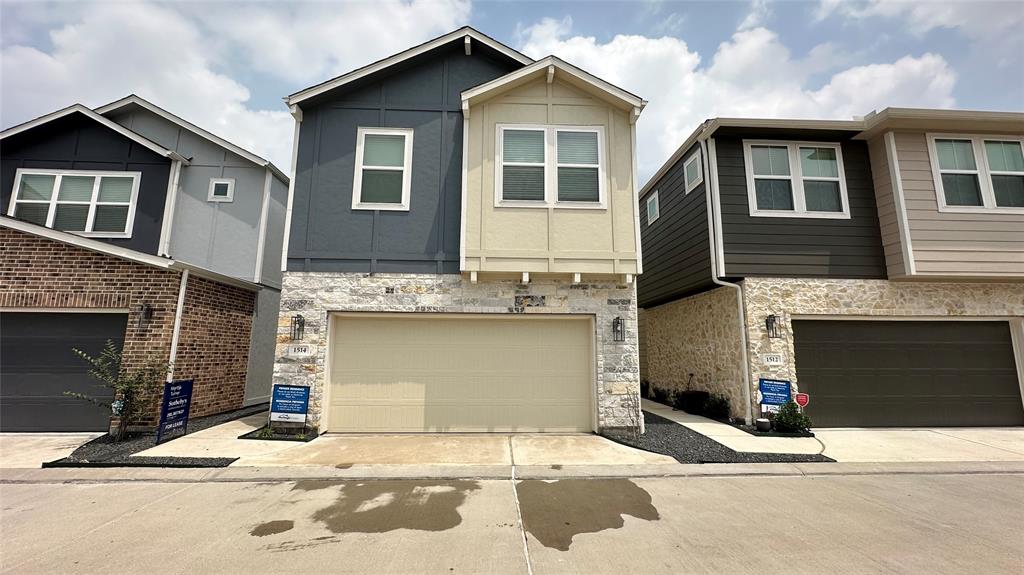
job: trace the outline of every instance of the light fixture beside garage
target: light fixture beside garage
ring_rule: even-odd
[[[612,321],[613,339],[616,342],[625,342],[624,323],[621,317],[617,317]]]
[[[291,331],[290,336],[292,341],[302,341],[304,334],[305,321],[303,315],[297,315],[292,317],[291,322]]]
[[[141,303],[138,310],[137,328],[141,329],[149,323],[153,319],[154,309],[149,303]]]
[[[769,314],[766,319],[765,324],[767,333],[769,338],[781,338],[781,333],[780,333],[778,317],[773,314]]]

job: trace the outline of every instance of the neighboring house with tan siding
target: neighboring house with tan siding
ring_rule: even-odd
[[[646,270],[639,280],[642,374],[655,388],[707,390],[729,398],[733,416],[749,419],[760,414],[757,393],[760,378],[787,380],[812,397],[807,411],[818,426],[1024,425],[1024,155],[1024,113],[890,109],[851,121],[712,119],[700,126],[641,190],[641,228]]]
[[[641,270],[637,228],[635,124],[645,101],[555,57],[534,61],[468,26],[293,95],[287,99],[296,120],[295,175],[291,191],[275,382],[311,386],[310,421],[322,431],[371,432],[615,432],[640,427],[635,277]],[[302,324],[305,332],[298,337],[290,327]]]

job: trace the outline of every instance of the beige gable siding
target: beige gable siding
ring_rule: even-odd
[[[884,136],[879,136],[868,142],[871,167],[882,240],[886,260],[887,276],[891,278],[906,275],[906,270],[900,233],[896,195],[893,188],[890,167],[890,161]]]
[[[468,123],[469,127],[464,228],[465,260],[463,271],[623,274],[637,274],[636,209],[634,202],[631,130],[627,112],[557,79],[550,85],[542,78],[498,95],[471,108]],[[603,152],[605,164],[606,205],[603,209],[512,207],[495,207],[496,128],[498,124],[601,126],[604,130]]]
[[[899,131],[894,133],[917,275],[921,276],[1024,278],[1024,214],[940,212],[925,133]]]

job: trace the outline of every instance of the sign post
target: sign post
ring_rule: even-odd
[[[278,423],[299,424],[305,426],[307,414],[310,388],[306,386],[286,385],[275,385],[273,387],[270,417],[270,424]]]
[[[165,383],[164,387],[160,419],[157,430],[156,445],[168,434],[181,431],[180,435],[187,434],[187,425],[191,403],[194,380],[180,380]]]
[[[759,387],[760,403],[762,407],[762,411],[777,412],[780,406],[788,402],[792,399],[791,382],[787,380],[780,380],[761,378],[759,380]]]

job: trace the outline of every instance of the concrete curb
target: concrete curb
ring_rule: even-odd
[[[341,480],[348,481],[400,479],[455,479],[504,480],[513,478],[513,467],[509,465],[479,466],[353,465],[349,467],[296,466],[234,467],[212,469],[102,468],[0,469],[0,484],[116,483],[121,482],[188,483],[236,482],[284,482],[298,480]],[[574,478],[688,478],[901,475],[1024,474],[1024,462],[856,463],[772,463],[750,464],[679,464],[552,466],[517,466],[514,470],[516,479],[552,480]]]

